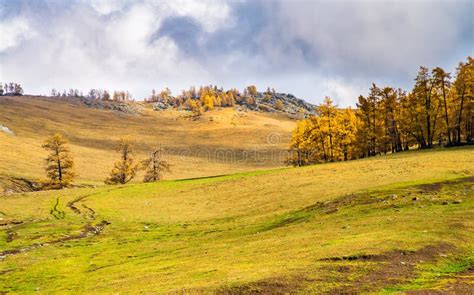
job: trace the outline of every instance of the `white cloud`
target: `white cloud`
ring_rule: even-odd
[[[13,48],[20,44],[23,41],[32,38],[35,34],[34,30],[30,26],[28,22],[25,18],[21,17],[16,17],[14,18],[5,20],[0,22],[0,53],[10,48]]]
[[[99,14],[103,15],[107,15],[114,12],[119,11],[123,9],[126,3],[126,1],[122,0],[86,0]]]
[[[61,89],[73,87],[86,91],[91,88],[128,89],[138,100],[149,94],[152,88],[159,89],[168,86],[176,93],[187,86],[213,83],[228,88],[255,84],[261,90],[269,86],[281,91],[292,93],[311,102],[320,102],[327,94],[342,106],[354,105],[358,95],[366,93],[372,81],[381,85],[405,86],[398,83],[403,78],[411,82],[419,65],[436,66],[453,66],[467,55],[466,47],[472,47],[472,38],[466,41],[466,5],[459,1],[455,3],[435,2],[415,2],[367,1],[355,2],[303,1],[259,2],[252,8],[255,2],[232,2],[212,0],[193,1],[189,0],[162,1],[158,0],[82,0],[64,5],[41,5],[41,0],[37,0],[38,7],[25,1],[20,10],[0,21],[0,80],[21,82],[27,92],[47,94],[53,87]],[[193,19],[182,28],[191,28],[190,32],[177,30],[177,35],[158,34],[166,20],[174,17],[185,17]],[[195,22],[199,26],[192,31]],[[2,14],[12,13],[5,10]]]

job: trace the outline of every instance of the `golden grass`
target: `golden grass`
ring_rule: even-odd
[[[137,159],[144,159],[152,149],[161,146],[168,151],[166,157],[173,166],[171,172],[164,177],[168,179],[198,177],[283,166],[283,158],[273,161],[266,161],[261,157],[273,154],[280,155],[287,149],[291,132],[296,122],[283,115],[251,112],[241,112],[228,108],[206,112],[203,117],[196,120],[189,117],[189,112],[172,110],[157,112],[147,108],[143,115],[129,115],[112,111],[91,109],[84,106],[40,97],[0,97],[0,122],[16,133],[15,137],[0,131],[0,174],[37,179],[43,178],[43,160],[46,152],[40,147],[45,138],[56,132],[62,133],[70,140],[78,174],[78,182],[98,183],[105,179],[117,157],[114,151],[115,144],[122,137],[128,135],[137,140]],[[255,150],[266,151],[260,158],[255,159]],[[143,176],[139,175],[135,181],[140,181]],[[273,136],[269,143],[268,136]]]

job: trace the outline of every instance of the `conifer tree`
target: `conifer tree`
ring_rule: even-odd
[[[333,105],[332,100],[328,97],[326,97],[323,103],[317,107],[317,112],[321,119],[321,124],[324,137],[328,138],[329,148],[329,156],[330,161],[334,161],[335,157],[334,156],[335,151],[334,150],[335,146],[333,140],[335,133],[336,127],[336,123],[335,121],[337,113],[337,106]]]
[[[448,139],[448,145],[453,145],[451,134],[451,129],[449,117],[449,113],[447,95],[447,90],[450,86],[450,78],[451,80],[450,74],[445,72],[441,67],[437,67],[432,70],[433,78],[433,82],[436,89],[441,92],[441,95],[443,99],[444,116],[446,127],[445,125],[446,131],[446,135]]]
[[[134,156],[134,141],[129,138],[122,138],[116,148],[116,150],[120,155],[120,160],[115,163],[113,168],[109,176],[105,181],[106,184],[125,184],[132,180],[135,176],[139,169],[139,165],[135,163],[133,156]]]
[[[142,160],[142,165],[145,170],[144,182],[155,182],[161,180],[164,172],[170,172],[170,166],[162,157],[163,149],[159,148],[151,153],[149,158],[143,161]]]
[[[59,134],[55,134],[47,139],[42,146],[42,147],[50,153],[45,160],[46,168],[46,174],[49,179],[49,186],[52,188],[57,188],[61,189],[69,185],[73,180],[76,175],[74,172],[74,162],[69,150],[67,139]]]

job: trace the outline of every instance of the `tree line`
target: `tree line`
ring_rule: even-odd
[[[427,149],[435,145],[446,146],[473,144],[474,138],[474,59],[468,56],[467,61],[459,63],[454,78],[439,66],[431,70],[422,66],[418,71],[413,88],[410,92],[392,87],[379,87],[373,83],[367,96],[358,96],[357,109],[339,109],[330,98],[326,97],[323,103],[316,107],[316,115],[299,122],[293,133],[290,148],[289,164],[300,166],[322,162],[340,161],[399,152],[414,148]]]
[[[53,88],[50,95],[51,97],[66,98],[66,97],[73,98],[82,98],[94,100],[112,101],[119,102],[133,101],[132,95],[127,91],[114,91],[111,96],[108,90],[98,89],[90,89],[86,95],[81,91],[77,89],[72,89],[67,90],[59,91]]]
[[[200,115],[205,111],[211,110],[217,107],[232,107],[235,105],[241,105],[256,106],[258,92],[256,86],[254,85],[247,86],[242,92],[235,88],[225,90],[221,87],[210,85],[208,86],[201,86],[197,89],[195,86],[191,86],[188,90],[182,90],[181,94],[173,97],[170,89],[166,88],[159,92],[153,89],[151,96],[145,99],[146,102],[151,102],[160,103],[178,108],[182,107],[183,108],[192,111],[194,115]],[[264,93],[263,101],[264,99],[270,100],[272,94],[275,94],[275,90],[268,88]],[[277,101],[277,108],[283,109],[283,101]]]
[[[144,182],[155,182],[162,179],[164,172],[169,172],[171,165],[163,159],[162,155],[163,151],[161,148],[152,151],[147,159],[140,161],[136,161],[135,156],[135,142],[129,138],[121,138],[117,145],[116,150],[119,155],[119,159],[115,163],[109,175],[104,182],[111,185],[118,184],[125,184],[134,179],[138,171],[145,170]],[[77,176],[75,172],[74,161],[69,147],[68,140],[60,134],[55,134],[47,139],[42,146],[48,153],[45,159],[45,170],[48,181],[45,187],[49,189],[61,189],[70,186],[73,181]]]
[[[24,91],[21,85],[21,84],[13,82],[5,83],[4,84],[0,82],[0,96],[3,95],[16,96],[23,95]]]

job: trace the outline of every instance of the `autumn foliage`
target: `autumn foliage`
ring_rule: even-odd
[[[450,74],[438,67],[430,71],[425,67],[420,67],[412,91],[408,92],[390,87],[379,87],[373,83],[367,96],[359,96],[356,110],[340,109],[328,97],[316,109],[316,115],[299,122],[293,133],[290,149],[289,163],[298,166],[321,162],[339,161],[399,152],[413,148],[430,148],[436,145],[445,146],[472,144],[474,137],[474,60],[469,56],[467,61],[459,64],[453,82]]]
[[[120,156],[120,159],[115,163],[113,168],[109,176],[105,181],[106,184],[125,184],[132,180],[135,176],[139,169],[139,164],[135,163],[134,156],[134,141],[129,138],[122,138],[118,144],[116,149]]]
[[[74,172],[74,162],[69,149],[67,140],[61,134],[55,134],[46,140],[42,146],[49,153],[45,160],[46,167],[45,168],[47,177],[49,178],[48,187],[61,189],[69,185],[73,180],[76,175]]]

